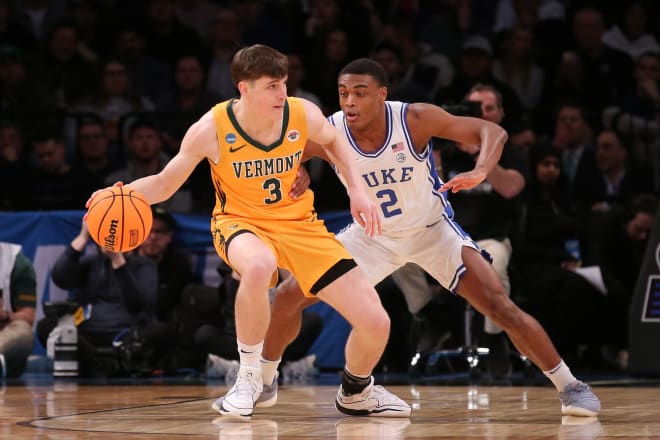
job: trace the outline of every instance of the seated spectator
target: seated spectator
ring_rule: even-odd
[[[180,143],[188,128],[213,106],[222,100],[221,96],[206,88],[206,69],[198,55],[183,55],[175,63],[175,87],[163,95],[156,103],[156,111],[161,113],[162,123],[165,141],[165,150],[170,156],[174,156],[179,150]],[[208,169],[204,178],[208,176]]]
[[[597,171],[590,179],[582,179],[579,186],[574,187],[574,194],[577,203],[583,207],[580,211],[588,212],[593,211],[606,211],[617,205],[623,207],[634,196],[638,194],[651,191],[653,184],[652,174],[649,169],[633,165],[628,159],[628,145],[624,143],[616,132],[607,129],[597,135],[595,156]]]
[[[611,322],[612,317],[606,313],[606,298],[584,278],[573,270],[580,266],[579,240],[577,252],[571,253],[568,246],[583,237],[580,222],[570,213],[564,175],[561,170],[561,152],[551,145],[537,144],[530,151],[530,177],[525,195],[524,207],[518,233],[514,242],[514,258],[521,277],[521,290],[526,296],[527,310],[542,323],[563,358],[576,360],[578,345],[583,344],[599,347],[603,340],[603,331]],[[585,314],[586,309],[600,312]]]
[[[660,45],[653,34],[649,32],[647,26],[652,13],[646,7],[645,2],[638,0],[623,3],[623,12],[620,16],[620,21],[603,34],[603,40],[604,44],[611,48],[628,54],[634,62],[642,53],[649,52],[660,53]]]
[[[3,189],[0,193],[0,210],[18,210],[27,208],[29,199],[29,155],[26,148],[24,135],[20,126],[16,123],[10,120],[0,121],[0,185]]]
[[[120,372],[112,366],[102,366],[97,364],[97,349],[102,348],[111,349],[120,332],[132,329],[139,328],[140,335],[146,341],[141,354],[150,364],[160,357],[171,340],[167,327],[156,323],[156,305],[158,289],[157,269],[155,263],[148,258],[132,253],[109,252],[95,245],[85,251],[90,237],[86,222],[83,222],[80,232],[56,261],[51,272],[52,281],[62,289],[73,290],[75,302],[85,311],[85,319],[77,326],[79,367],[81,376],[114,375]],[[47,317],[38,322],[37,329],[40,342],[46,347],[49,334],[58,325],[57,318]]]
[[[85,179],[84,175],[70,165],[66,159],[65,145],[63,139],[56,135],[48,135],[34,141],[33,147],[34,161],[34,168],[30,171],[29,186],[29,208],[33,210],[50,210],[81,209],[89,196],[89,189],[92,185]]]
[[[106,185],[112,185],[118,181],[129,183],[138,178],[160,172],[169,161],[169,157],[162,151],[163,145],[160,133],[155,124],[145,119],[138,119],[130,126],[127,139],[128,161],[127,166],[110,174],[106,180]],[[170,198],[161,205],[170,212],[190,212],[192,204],[190,192],[187,187],[180,189]]]
[[[101,117],[105,124],[106,134],[111,142],[117,142],[122,139],[122,118],[134,113],[140,113],[154,110],[155,106],[149,98],[135,93],[129,69],[123,62],[116,59],[108,59],[101,67],[100,75],[97,88],[79,101],[76,110],[82,112],[91,112]]]
[[[83,58],[78,51],[79,33],[75,25],[69,21],[62,21],[55,24],[48,34],[46,44],[46,51],[35,70],[48,89],[54,94],[57,108],[68,110],[72,109],[80,99],[94,90],[94,78],[96,78],[96,66]]]
[[[77,161],[75,165],[82,173],[88,175],[87,179],[93,184],[90,194],[95,190],[105,186],[104,184],[109,174],[119,169],[122,163],[117,153],[118,148],[116,144],[113,145],[108,138],[103,121],[98,117],[91,117],[82,120],[78,126],[77,133],[77,146],[76,157]]]
[[[156,303],[156,316],[159,322],[170,325],[173,337],[164,356],[159,362],[166,372],[173,372],[181,368],[191,368],[201,370],[206,359],[206,354],[196,349],[188,328],[195,323],[186,320],[185,314],[181,312],[182,295],[186,287],[195,281],[191,265],[191,255],[184,251],[172,247],[172,240],[176,226],[176,219],[161,207],[153,207],[153,223],[150,233],[145,241],[137,250],[138,255],[149,258],[156,263],[158,270],[158,293]]]
[[[609,351],[610,361],[620,369],[625,370],[627,366],[628,328],[628,314],[649,239],[655,220],[658,207],[658,197],[652,194],[640,194],[631,198],[626,205],[600,213],[589,224],[587,245],[584,254],[584,264],[600,266],[608,293],[607,298],[608,308],[618,317],[610,321],[608,326],[604,329],[610,342]]]
[[[122,61],[129,71],[129,75],[133,80],[133,91],[140,96],[145,96],[153,102],[173,86],[173,67],[164,62],[145,55],[146,42],[144,32],[139,26],[128,23],[123,23],[114,36],[113,51],[118,60]]]
[[[0,241],[0,356],[4,362],[0,362],[0,373],[10,378],[19,376],[24,372],[28,357],[32,351],[34,342],[34,334],[32,328],[35,320],[36,306],[36,275],[31,261],[22,253],[20,245]]]
[[[646,164],[652,166],[655,174],[654,190],[659,191],[660,185],[660,53],[645,52],[637,59],[634,72],[635,87],[626,93],[617,101],[611,103],[602,113],[604,127],[620,132],[632,140],[630,159],[637,164]]]

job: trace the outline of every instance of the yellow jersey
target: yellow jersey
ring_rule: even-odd
[[[309,189],[296,200],[291,199],[288,194],[293,183],[302,160],[303,152],[307,139],[307,126],[304,108],[300,99],[288,97],[284,104],[282,128],[279,139],[270,145],[264,145],[253,139],[240,127],[232,109],[233,100],[222,102],[212,108],[219,146],[219,159],[217,165],[210,161],[211,175],[215,190],[216,201],[212,216],[225,215],[267,220],[304,220],[313,215],[313,193]]]

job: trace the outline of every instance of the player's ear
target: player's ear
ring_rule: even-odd
[[[384,102],[387,98],[387,94],[388,90],[386,86],[383,86],[379,88],[379,98],[383,100]]]

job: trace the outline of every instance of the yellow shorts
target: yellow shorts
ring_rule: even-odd
[[[214,217],[211,221],[211,229],[214,245],[219,256],[231,267],[227,257],[227,247],[233,237],[240,233],[251,232],[270,247],[277,259],[278,266],[291,272],[300,285],[302,290],[306,296],[313,296],[311,289],[329,270],[342,260],[352,260],[352,256],[325,226],[323,221],[318,219],[315,215],[304,221],[297,221],[285,220],[279,221],[250,219],[243,217],[222,215]],[[277,273],[274,273],[271,287],[277,284]]]

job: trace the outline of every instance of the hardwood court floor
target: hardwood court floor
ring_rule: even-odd
[[[390,419],[346,417],[336,412],[333,404],[337,386],[303,386],[281,387],[278,404],[273,408],[259,409],[250,422],[235,421],[219,416],[210,409],[212,400],[226,391],[224,384],[162,385],[85,385],[74,383],[53,383],[44,385],[10,385],[3,387],[0,396],[0,439],[104,440],[109,439],[135,440],[176,439],[375,439],[431,438],[508,439],[611,439],[615,438],[660,439],[660,387],[594,387],[605,407],[598,418],[562,417],[556,392],[551,386],[511,387],[461,386],[393,386],[387,387],[414,405],[411,419]]]

